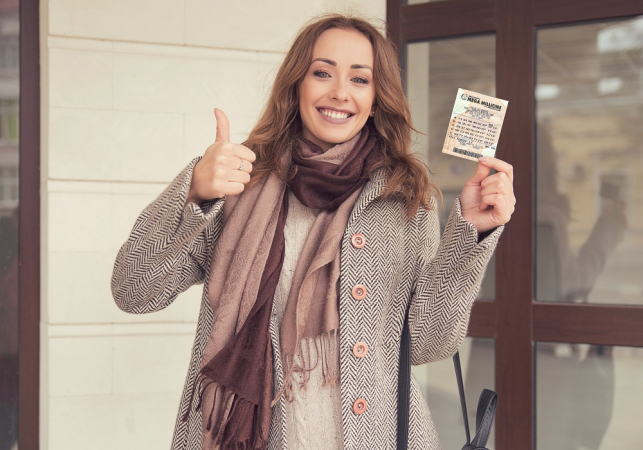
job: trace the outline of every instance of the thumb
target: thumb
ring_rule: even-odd
[[[215,117],[217,122],[215,142],[229,142],[230,140],[229,124],[228,119],[224,112],[222,110],[215,108],[214,111]]]
[[[480,162],[479,163],[476,171],[473,175],[467,182],[467,185],[478,185],[489,175],[491,168],[487,166]]]

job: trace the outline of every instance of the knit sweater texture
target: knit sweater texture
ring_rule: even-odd
[[[300,388],[300,384],[303,380],[301,374],[294,372],[295,383],[293,385],[294,402],[285,402],[285,412],[287,428],[288,449],[331,450],[342,449],[341,397],[339,384],[333,387],[328,385],[322,386],[323,379],[321,363],[312,370],[305,389]],[[285,241],[285,257],[273,304],[273,314],[280,329],[297,261],[314,220],[318,211],[304,206],[289,189],[289,209],[284,231]],[[275,391],[279,386],[275,385]]]

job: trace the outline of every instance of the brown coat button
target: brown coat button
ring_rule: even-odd
[[[353,348],[353,352],[356,357],[361,358],[366,356],[368,352],[368,345],[363,342],[359,342],[355,344]]]
[[[366,242],[365,238],[362,234],[358,233],[355,233],[351,238],[351,242],[354,247],[359,249],[364,247]]]
[[[367,403],[365,399],[361,398],[359,398],[354,402],[353,406],[353,410],[355,414],[360,415],[364,413],[366,411],[367,407]]]
[[[357,300],[361,300],[365,298],[367,293],[367,288],[363,285],[355,285],[352,289],[352,296]]]

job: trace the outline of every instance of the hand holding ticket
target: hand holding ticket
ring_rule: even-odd
[[[456,98],[450,122],[442,152],[463,158],[475,161],[482,157],[494,157],[500,133],[508,105],[508,101],[467,90],[459,88]]]

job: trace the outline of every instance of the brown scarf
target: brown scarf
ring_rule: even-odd
[[[203,418],[203,448],[262,449],[266,447],[270,423],[270,412],[273,389],[273,362],[269,330],[273,300],[283,264],[285,248],[284,229],[288,208],[286,185],[276,174],[271,174],[240,195],[227,197],[223,210],[223,232],[214,250],[209,278],[208,297],[214,316],[211,332],[201,362],[201,406]],[[337,364],[339,318],[337,293],[341,239],[350,213],[371,169],[380,157],[376,135],[365,126],[360,134],[345,144],[354,144],[353,149],[340,165],[324,161],[322,148],[302,138],[300,148],[291,155],[298,172],[288,185],[296,197],[307,207],[321,210],[314,222],[297,264],[282,323],[280,341],[283,354],[285,381],[278,393],[291,401],[292,377],[293,371],[301,371],[305,376],[319,361],[323,366],[324,380],[334,383],[340,379]],[[293,364],[295,360],[304,361],[303,367]]]

